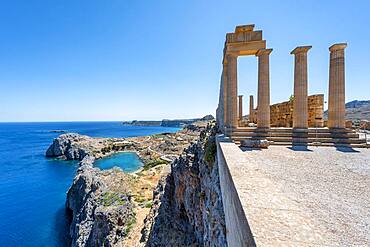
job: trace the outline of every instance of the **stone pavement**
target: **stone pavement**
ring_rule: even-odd
[[[308,147],[308,150],[297,149],[290,147],[273,146],[262,150],[241,149],[233,143],[221,143],[221,147],[257,246],[370,246],[370,149],[338,149],[330,147]]]

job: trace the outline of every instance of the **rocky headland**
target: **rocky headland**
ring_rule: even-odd
[[[72,241],[71,246],[212,246],[216,243],[226,246],[224,218],[219,186],[217,166],[215,162],[214,124],[201,123],[191,125],[175,133],[166,133],[149,136],[129,138],[94,138],[73,133],[64,134],[55,139],[53,143],[46,152],[46,156],[80,161],[78,170],[71,186],[67,193],[66,206],[72,217],[70,229],[70,234]],[[94,161],[120,151],[136,152],[144,163],[144,167],[137,172],[128,174],[117,168],[102,170],[94,167]]]
[[[194,123],[201,121],[210,121],[215,119],[212,115],[207,115],[201,118],[185,119],[165,119],[158,121],[152,120],[154,121],[139,120],[127,121],[123,122],[124,125],[141,126],[152,126],[173,127],[177,127],[181,128]]]

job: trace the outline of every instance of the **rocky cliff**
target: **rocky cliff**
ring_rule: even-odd
[[[124,173],[118,170],[112,169],[103,171],[93,167],[94,158],[87,154],[80,163],[80,167],[67,194],[66,207],[72,215],[72,220],[70,228],[70,234],[72,241],[72,246],[117,246],[118,243],[123,242],[135,222],[135,214],[133,210],[133,204],[131,201],[131,197],[127,191],[129,184],[122,182],[128,179]]]
[[[347,102],[345,105],[346,111],[345,116],[346,120],[350,120],[354,122],[357,121],[365,120],[370,121],[370,100],[352,100],[354,101]],[[328,117],[328,113],[327,109],[324,113],[324,118],[327,119]]]
[[[66,206],[72,217],[70,228],[70,234],[72,241],[72,246],[200,246],[226,246],[224,218],[218,174],[218,167],[215,161],[216,148],[215,139],[216,128],[205,124],[199,125],[194,124],[176,133],[134,138],[123,141],[106,138],[93,138],[76,134],[64,134],[56,138],[46,153],[46,156],[80,160],[79,168],[67,195]],[[101,170],[93,167],[94,160],[109,151],[114,153],[115,145],[130,142],[129,147],[134,149],[140,156],[146,157],[149,163],[145,165],[143,170],[135,174],[127,174],[118,169]],[[154,166],[152,162],[158,163],[160,158],[165,157],[177,157],[170,165]]]
[[[216,149],[215,138],[216,127],[208,127],[206,130],[202,131],[199,140],[187,148],[182,155],[171,164],[171,172],[164,178],[159,183],[153,194],[153,206],[149,214],[145,220],[145,226],[143,229],[142,241],[147,243],[145,246],[227,246],[226,241],[225,225],[218,174],[218,167],[215,160]]]

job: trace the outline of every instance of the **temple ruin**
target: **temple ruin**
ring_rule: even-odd
[[[329,84],[329,111],[327,126],[324,126],[323,114],[324,108],[324,94],[308,96],[308,82],[307,61],[308,53],[312,46],[298,46],[290,52],[294,57],[294,96],[292,101],[270,105],[270,71],[269,58],[274,49],[266,48],[266,40],[263,39],[261,30],[254,30],[254,24],[237,26],[233,33],[227,33],[223,51],[222,70],[218,108],[216,112],[218,126],[222,132],[236,142],[246,139],[268,139],[272,144],[283,145],[289,144],[306,145],[314,143],[324,145],[351,145],[360,146],[364,143],[352,129],[346,129],[345,114],[345,71],[344,50],[348,44],[344,43],[333,44],[329,49],[330,53]],[[243,96],[238,94],[237,61],[239,56],[256,56],[258,63],[258,75],[257,108],[254,108],[253,94],[249,97],[250,103],[248,120],[243,117]]]

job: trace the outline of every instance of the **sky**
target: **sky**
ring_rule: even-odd
[[[347,42],[346,55],[346,101],[357,99],[370,99],[370,15],[370,1],[337,1],[307,0],[284,1],[182,0],[176,1],[146,0],[0,0],[0,122],[21,121],[115,121],[141,119],[150,120],[169,118],[192,118],[215,113],[218,99],[225,34],[234,31],[236,25],[255,23],[255,29],[262,30],[268,48],[273,48],[270,59],[271,104],[287,100],[293,91],[294,58],[290,53],[296,46],[313,45],[308,55],[309,94],[324,93],[327,101],[329,61],[329,48],[333,43]],[[238,78],[239,94],[245,95],[244,109],[248,109],[248,95],[257,93],[257,58],[252,56],[238,58]]]

